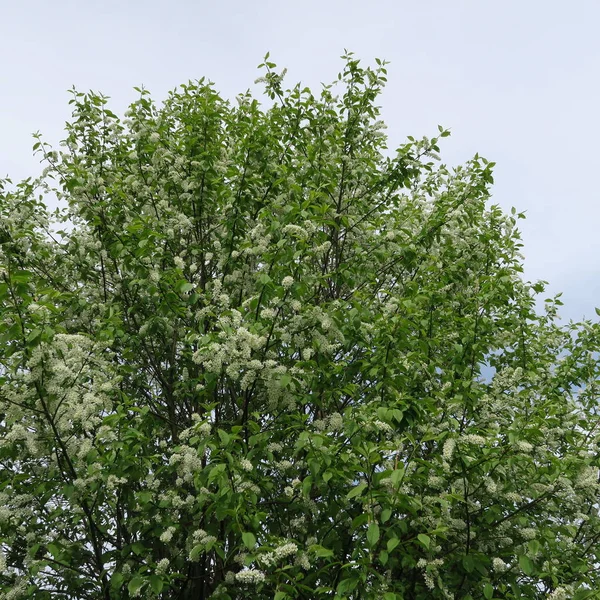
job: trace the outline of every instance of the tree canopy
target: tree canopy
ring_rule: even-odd
[[[0,184],[0,599],[55,599],[401,599],[587,598],[599,588],[598,441],[598,323],[559,323],[559,297],[535,309],[545,284],[524,281],[517,211],[507,214],[490,202],[493,164],[479,156],[454,169],[440,163],[437,154],[447,129],[389,150],[376,101],[386,81],[385,61],[367,69],[348,53],[337,81],[315,93],[300,85],[284,90],[283,74],[265,57],[263,105],[248,92],[226,102],[205,79],[182,85],[157,106],[146,89],[120,118],[101,94],[72,91],[73,114],[59,151],[38,138],[34,147],[47,166],[39,178]],[[60,202],[57,211],[47,206],[52,195]]]

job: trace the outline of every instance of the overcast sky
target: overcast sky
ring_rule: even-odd
[[[526,278],[550,280],[550,292],[563,291],[566,318],[595,317],[594,307],[600,306],[600,189],[597,183],[600,92],[600,0],[513,0],[389,0],[304,0],[296,2],[258,0],[200,1],[104,0],[0,1],[0,176],[10,175],[14,181],[40,172],[31,150],[33,132],[39,130],[52,144],[61,140],[64,123],[70,116],[67,90],[74,85],[83,92],[92,89],[111,96],[115,113],[137,97],[132,88],[144,84],[158,100],[177,85],[206,75],[227,99],[253,86],[258,66],[267,50],[279,67],[288,67],[287,83],[301,81],[312,88],[333,80],[342,67],[340,56],[346,47],[369,65],[375,57],[389,60],[388,85],[381,99],[383,119],[387,122],[390,148],[401,144],[408,135],[434,135],[439,123],[453,131],[442,147],[443,163],[458,164],[477,152],[497,163],[493,202],[527,212],[527,220],[522,224]]]

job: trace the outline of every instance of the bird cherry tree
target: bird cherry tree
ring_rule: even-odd
[[[158,106],[144,88],[122,118],[111,111],[106,96],[72,92],[72,118],[59,151],[38,138],[34,147],[46,165],[42,176],[15,184],[3,179],[0,189],[0,589],[1,599],[348,599],[584,599],[599,590],[598,443],[598,323],[559,323],[559,298],[548,299],[542,312],[535,309],[545,284],[524,281],[517,212],[506,214],[490,201],[493,163],[478,156],[452,169],[438,162],[442,127],[433,139],[409,140],[390,152],[376,101],[386,81],[385,61],[367,69],[348,53],[337,81],[316,93],[300,85],[287,89],[268,55],[263,65],[264,105],[247,92],[230,104],[205,79],[181,86]],[[56,196],[60,209],[50,210],[47,199]]]

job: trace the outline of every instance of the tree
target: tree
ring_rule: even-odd
[[[524,282],[516,211],[506,214],[489,202],[493,163],[478,156],[454,170],[435,162],[440,138],[413,140],[388,153],[376,100],[386,80],[385,62],[365,69],[348,53],[340,80],[317,95],[299,85],[287,90],[267,55],[263,66],[268,108],[245,92],[232,107],[204,80],[181,86],[158,108],[143,88],[122,120],[110,111],[106,96],[72,92],[73,117],[60,153],[38,138],[35,147],[47,165],[42,178],[2,183],[0,247],[0,598],[326,599],[587,598],[599,590],[598,443],[598,323],[558,324],[558,296],[538,313],[534,305],[545,284]],[[52,213],[45,202],[54,193],[62,206]]]

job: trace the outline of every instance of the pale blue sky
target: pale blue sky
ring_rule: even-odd
[[[554,0],[439,0],[405,1],[305,0],[301,2],[232,0],[226,2],[131,0],[44,1],[0,2],[2,69],[0,75],[0,175],[20,179],[40,170],[31,153],[31,133],[39,129],[48,141],[58,142],[69,113],[67,88],[99,90],[113,98],[113,110],[120,111],[136,96],[132,86],[144,84],[158,99],[177,84],[206,75],[223,95],[230,98],[252,86],[259,74],[256,68],[267,50],[279,66],[288,68],[287,80],[314,86],[333,80],[343,64],[339,57],[345,47],[370,64],[376,56],[389,60],[389,84],[381,100],[391,146],[401,144],[407,135],[433,135],[439,123],[452,129],[453,135],[442,147],[443,161],[455,165],[478,152],[497,163],[494,201],[526,211],[528,218],[522,225],[527,279],[549,279],[551,292],[564,291],[565,317],[594,316],[594,307],[600,305],[600,194],[597,186],[600,90],[600,4],[599,0],[561,2]]]

